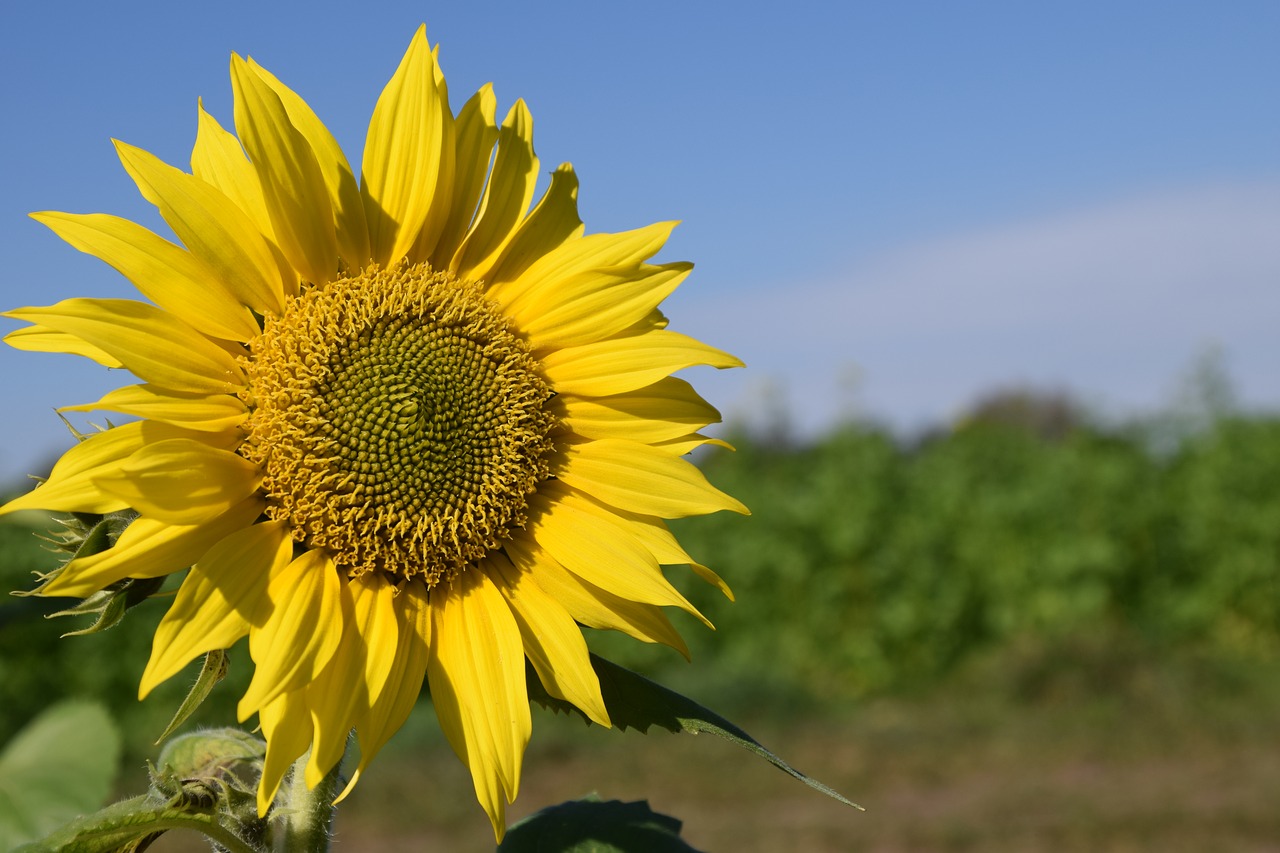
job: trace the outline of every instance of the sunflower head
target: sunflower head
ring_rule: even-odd
[[[378,571],[399,579],[420,576],[430,585],[449,580],[500,546],[527,522],[528,498],[548,476],[555,419],[545,407],[552,394],[527,346],[476,285],[423,265],[368,270],[304,292],[282,315],[265,318],[263,333],[252,341],[243,363],[248,385],[241,395],[251,413],[244,425],[248,435],[239,452],[263,470],[263,491],[272,496],[266,514],[288,522],[293,537],[303,546],[324,549],[352,575]]]
[[[664,610],[671,605],[703,618],[666,578],[665,567],[686,565],[728,594],[724,581],[684,553],[664,520],[744,507],[709,484],[683,456],[709,440],[698,431],[720,417],[675,371],[694,365],[740,366],[736,358],[669,329],[658,306],[690,272],[688,263],[651,263],[674,225],[666,222],[619,234],[585,234],[576,209],[578,182],[570,165],[559,166],[535,204],[539,168],[528,109],[518,100],[500,124],[488,85],[454,111],[435,54],[420,29],[374,110],[358,175],[306,101],[255,62],[233,57],[234,135],[201,108],[190,173],[119,142],[122,164],[180,241],[174,243],[133,222],[102,214],[35,213],[60,238],[120,270],[148,300],[80,299],[8,312],[30,324],[5,338],[19,349],[72,352],[141,379],[71,411],[115,411],[138,419],[86,437],[63,455],[46,483],[0,510],[35,508],[81,513],[138,513],[109,549],[75,557],[39,590],[48,595],[87,595],[129,579],[157,579],[189,569],[157,632],[140,690],[144,695],[199,655],[247,639],[255,674],[238,707],[242,720],[257,713],[268,743],[257,806],[266,814],[289,764],[310,749],[305,780],[313,786],[336,764],[354,728],[362,755],[350,784],[404,720],[426,681],[443,730],[472,773],[477,795],[501,838],[505,804],[515,797],[530,727],[525,660],[551,696],[573,703],[600,724],[610,724],[580,626],[614,630],[686,651]]]

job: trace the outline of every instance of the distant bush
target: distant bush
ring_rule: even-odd
[[[1189,438],[1174,454],[1152,454],[1144,434],[1082,426],[1051,434],[998,420],[978,420],[910,449],[878,430],[848,425],[811,446],[787,449],[736,437],[737,454],[717,453],[704,463],[711,480],[744,501],[754,512],[748,519],[724,515],[678,523],[677,532],[693,556],[716,567],[733,585],[738,603],[723,607],[700,589],[689,592],[717,621],[717,635],[689,631],[695,653],[717,658],[729,682],[758,678],[792,681],[820,697],[847,697],[931,683],[979,651],[1014,642],[1052,643],[1083,635],[1128,632],[1157,644],[1254,657],[1280,658],[1280,420],[1233,417]]]

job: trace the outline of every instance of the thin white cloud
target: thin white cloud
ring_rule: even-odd
[[[863,378],[857,401],[860,409],[907,426],[949,417],[983,391],[1014,384],[1071,389],[1116,408],[1132,410],[1153,406],[1167,398],[1173,378],[1206,344],[1220,344],[1245,402],[1280,404],[1280,337],[1280,183],[1198,188],[1121,201],[898,249],[821,283],[740,295],[732,305],[692,303],[683,314],[700,332],[744,358],[752,371],[705,378],[719,401],[742,401],[757,393],[761,376],[784,385],[800,426],[820,426],[848,405],[848,374],[855,364]]]

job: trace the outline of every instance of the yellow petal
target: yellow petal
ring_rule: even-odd
[[[613,438],[626,439],[648,444],[682,436],[720,420],[719,412],[702,398],[687,381],[674,377],[668,377],[648,386],[625,394],[594,398],[559,393],[547,405],[568,428],[580,436],[596,439]]]
[[[536,354],[547,349],[581,345],[605,339],[626,330],[646,316],[686,278],[693,267],[686,262],[660,266],[642,265],[638,270],[620,272],[604,271],[584,273],[557,281],[554,286],[525,291],[512,301],[506,312],[526,335]]]
[[[659,563],[665,565],[688,565],[702,580],[718,589],[730,600],[735,600],[730,587],[717,573],[693,560],[670,531],[663,519],[613,508],[607,508],[615,520],[626,525],[654,556]],[[598,504],[594,499],[584,496],[584,498]]]
[[[492,264],[505,247],[532,200],[538,173],[538,160],[533,151],[532,136],[532,117],[523,101],[518,99],[509,112],[500,130],[496,154],[487,185],[473,224],[449,267],[462,278],[476,281],[485,279]]]
[[[603,511],[554,481],[545,485],[530,503],[532,519],[528,525],[529,534],[543,549],[568,570],[594,585],[626,599],[655,605],[680,607],[703,621],[708,622],[664,577],[654,556],[626,527],[616,522],[607,510]]]
[[[234,358],[225,350],[173,315],[159,308],[134,300],[73,298],[45,307],[28,307],[7,312],[4,316],[31,321],[48,328],[78,337],[122,362],[130,371],[147,382],[176,390],[198,393],[230,393],[243,386],[244,377]]]
[[[367,765],[407,718],[418,698],[426,672],[431,631],[430,606],[427,591],[421,580],[411,579],[398,592],[387,583],[376,590],[380,615],[375,618],[369,633],[369,646],[380,650],[378,654],[368,656],[366,676],[372,698],[368,712],[356,725],[361,757],[359,764],[338,800],[343,799],[350,791]],[[386,623],[385,609],[389,602],[394,620],[394,642],[383,634]]]
[[[544,591],[568,610],[575,620],[591,628],[617,630],[645,643],[661,643],[676,649],[684,658],[689,659],[688,648],[663,611],[656,605],[644,604],[620,597],[588,582],[568,571],[530,539],[519,535],[505,544],[504,549],[516,567],[530,575]]]
[[[164,163],[150,153],[117,141],[116,147],[122,163],[145,198],[157,206],[162,216],[185,246],[209,268],[218,281],[242,303],[260,314],[280,314],[283,307],[284,285],[272,246],[247,214],[215,187]]]
[[[388,691],[395,692],[395,685],[389,682],[403,675],[404,664],[413,662],[405,654],[412,652],[416,642],[422,646],[416,651],[422,655],[418,672],[419,688],[425,675],[426,642],[429,630],[428,600],[425,585],[418,581],[396,586],[383,573],[371,572],[353,580],[353,592],[358,606],[369,610],[367,623],[363,623],[367,646],[372,650],[366,661],[364,677],[372,700],[381,701],[387,697]]]
[[[514,280],[526,271],[533,262],[547,255],[571,239],[580,237],[584,229],[577,210],[578,180],[570,164],[564,162],[552,173],[550,185],[532,212],[520,224],[517,230],[487,274],[487,281],[493,285]]]
[[[99,473],[93,483],[104,492],[120,498],[145,515],[164,522],[181,525],[196,524],[219,515],[250,496],[257,490],[261,476],[255,464],[232,452],[214,447],[202,440],[187,438],[176,438],[147,444],[113,470]]]
[[[491,84],[486,84],[469,99],[458,114],[455,124],[455,171],[450,214],[429,259],[435,269],[447,269],[471,223],[485,185],[493,149],[499,133],[495,119],[496,103]]]
[[[376,596],[359,594],[368,587],[359,579],[344,583],[347,594],[340,598],[344,608],[342,637],[332,658],[316,679],[306,687],[314,730],[312,750],[305,771],[305,781],[309,787],[315,787],[342,757],[348,738],[357,719],[367,713],[369,705],[369,688],[364,677],[370,652],[379,653],[367,646],[367,633],[370,621],[376,613]]]
[[[134,422],[115,427],[104,432],[91,434],[67,451],[55,464],[48,479],[42,485],[0,507],[0,514],[29,509],[77,512],[106,513],[126,508],[128,503],[101,491],[93,482],[95,476],[116,466],[145,443],[144,422]]]
[[[261,331],[248,309],[235,298],[200,261],[190,253],[137,224],[121,218],[102,214],[80,215],[56,212],[30,214],[76,249],[103,260],[129,279],[141,293],[157,305],[212,336],[229,340],[248,341]]]
[[[155,686],[173,676],[197,655],[229,647],[250,631],[250,618],[266,591],[267,579],[274,573],[278,573],[291,555],[292,543],[282,522],[266,522],[241,528],[222,538],[202,556],[188,574],[169,609],[155,630],[151,655],[141,679],[139,698],[145,698]]]
[[[556,287],[557,283],[585,273],[613,270],[624,271],[638,268],[640,264],[661,249],[677,223],[672,221],[658,223],[635,230],[613,234],[600,233],[565,241],[552,251],[533,262],[518,278],[507,282],[491,281],[488,295],[504,307],[527,292]]]
[[[224,538],[252,524],[265,511],[265,500],[253,495],[213,519],[193,525],[175,525],[142,516],[132,521],[112,547],[100,553],[72,560],[55,579],[42,590],[43,594],[85,596],[127,577],[157,577],[184,569],[205,556],[207,551]]]
[[[545,374],[558,392],[592,396],[605,396],[629,392],[656,382],[678,370],[696,365],[708,365],[718,368],[740,367],[743,363],[733,356],[681,334],[664,330],[657,330],[549,352],[541,358]]]
[[[668,439],[658,442],[654,442],[651,446],[655,449],[660,450],[674,457],[680,457],[688,455],[697,449],[708,445],[720,447],[730,451],[735,451],[733,445],[721,439],[707,436],[699,433],[694,433],[689,435]]]
[[[634,335],[640,335],[649,332],[668,328],[669,321],[662,311],[655,309],[647,316],[643,318],[619,337]],[[742,366],[738,364],[729,366]]]
[[[373,260],[387,267],[401,259],[414,249],[428,257],[449,215],[448,204],[452,196],[454,161],[453,121],[436,58],[426,42],[425,27],[420,27],[393,77],[383,91],[375,107],[366,138],[362,168],[362,194]]]
[[[724,509],[749,514],[747,508],[737,500],[710,485],[703,474],[691,463],[657,448],[625,440],[610,439],[569,444],[562,447],[563,463],[553,472],[563,482],[620,509],[665,518],[682,517],[709,513]]]
[[[306,102],[264,68],[249,58],[249,65],[280,99],[292,124],[308,141],[315,155],[332,203],[339,254],[351,270],[358,270],[367,265],[371,257],[369,247],[368,232],[358,183],[350,166],[337,141]]]
[[[258,817],[265,817],[285,774],[292,763],[303,754],[311,743],[312,725],[304,689],[298,689],[281,695],[261,708],[260,721],[267,743],[267,749],[257,793]]]
[[[399,627],[394,600],[396,590],[381,572],[370,572],[351,580],[350,586],[356,615],[354,622],[360,635],[360,645],[363,650],[362,667],[346,676],[359,681],[359,689],[354,692],[360,699],[359,703],[353,701],[347,709],[356,727],[365,725],[375,704],[374,700],[382,693],[396,663],[399,641]],[[352,788],[371,756],[366,754],[362,741],[360,765],[334,803],[341,801]],[[341,651],[316,685],[334,680],[332,674]],[[313,707],[313,721],[323,716]],[[317,734],[317,745],[323,739]],[[333,760],[341,756],[340,750]]]
[[[250,218],[259,231],[268,238],[274,240],[274,234],[257,174],[244,152],[238,139],[219,124],[215,118],[204,110],[202,102],[198,102],[198,131],[191,158],[192,174],[219,190]]]
[[[496,552],[480,564],[507,600],[519,627],[525,651],[544,686],[552,696],[571,702],[597,723],[607,727],[611,725],[601,693],[599,680],[590,662],[588,647],[577,624],[564,607],[537,585],[530,572],[521,572],[500,552]]]
[[[9,332],[4,338],[5,342],[16,349],[24,351],[64,353],[86,357],[105,367],[119,369],[125,367],[121,362],[104,351],[73,335],[55,331],[38,325],[32,325]]]
[[[729,585],[715,572],[708,567],[693,560],[678,543],[662,519],[628,513],[621,514],[634,525],[633,530],[638,537],[663,565],[686,565],[707,584],[716,588],[730,601],[734,601],[735,597]],[[613,508],[615,514],[622,512]]]
[[[437,586],[432,592],[432,625],[428,672],[431,694],[441,726],[455,751],[471,771],[477,797],[491,819],[498,842],[505,832],[505,804],[516,797],[523,754],[532,729],[526,688],[523,647],[518,626],[502,595],[484,571],[465,571],[449,586]]]
[[[718,574],[706,566],[695,562],[687,563],[693,571],[707,584],[717,588],[723,595],[731,601],[735,601],[735,597],[730,587]]]
[[[238,717],[243,720],[282,694],[301,688],[313,681],[334,656],[343,632],[342,615],[348,611],[341,598],[351,595],[331,559],[320,550],[307,550],[269,579],[266,598],[253,616],[250,634],[250,654],[255,663],[254,677],[238,705]]]
[[[234,108],[237,133],[257,174],[278,246],[294,268],[308,281],[318,284],[329,282],[338,271],[338,252],[330,197],[316,155],[307,139],[294,127],[278,95],[238,55],[232,54],[231,73],[235,102]]]
[[[248,408],[237,398],[227,394],[204,395],[182,394],[151,385],[132,385],[113,390],[95,403],[61,407],[59,412],[78,411],[112,411],[171,424],[198,431],[221,431],[238,426],[247,416]]]

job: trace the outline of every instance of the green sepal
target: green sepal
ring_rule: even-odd
[[[64,562],[49,572],[37,572],[39,579],[35,589],[14,591],[13,595],[21,597],[40,595],[44,587],[61,574],[67,563],[79,557],[85,557],[100,553],[112,547],[124,529],[137,516],[131,510],[106,516],[94,514],[78,513],[54,519],[64,529],[37,536],[66,555]]]
[[[112,548],[127,528],[138,516],[137,512],[127,509],[103,515],[78,513],[56,519],[64,529],[42,537],[56,548],[69,555],[63,564],[47,573],[41,573],[36,589],[16,592],[18,596],[42,595],[45,588],[64,571],[67,565],[75,560],[99,554]],[[87,627],[68,632],[62,636],[74,636],[100,632],[113,627],[121,621],[126,611],[155,595],[164,585],[165,577],[155,578],[125,578],[93,593],[75,605],[53,613],[48,617],[96,615],[94,622]]]
[[[62,521],[65,530],[53,539],[71,554],[70,559],[91,556],[109,550],[122,530],[116,531],[112,519],[105,516],[93,516],[81,514]]]
[[[680,837],[681,821],[652,811],[647,801],[629,802],[613,801],[603,802],[595,794],[579,800],[567,802],[536,812],[510,827],[498,850],[502,853],[628,853],[698,853]]]
[[[738,745],[765,759],[779,769],[810,787],[842,803],[858,809],[862,808],[828,786],[797,770],[733,723],[684,696],[592,653],[589,658],[599,680],[603,699],[612,724],[623,731],[631,727],[645,734],[654,724],[674,733],[711,733]],[[589,719],[577,707],[566,701],[550,696],[531,667],[526,679],[530,699],[547,708],[560,712],[575,712],[589,723]]]
[[[85,513],[73,513],[69,516],[55,518],[64,529],[42,537],[69,555],[68,561],[101,553],[112,547],[130,524],[138,517],[138,513],[130,508],[102,515]]]
[[[218,649],[207,652],[202,669],[195,682],[164,731],[156,741],[157,744],[165,740],[182,725],[207,697],[215,685],[226,677],[229,666],[229,659],[225,650]]]
[[[72,607],[50,614],[48,618],[93,614],[97,614],[96,620],[87,627],[65,633],[63,637],[82,635],[101,632],[115,626],[122,620],[127,610],[148,599],[163,588],[166,578],[124,579],[91,595]]]

